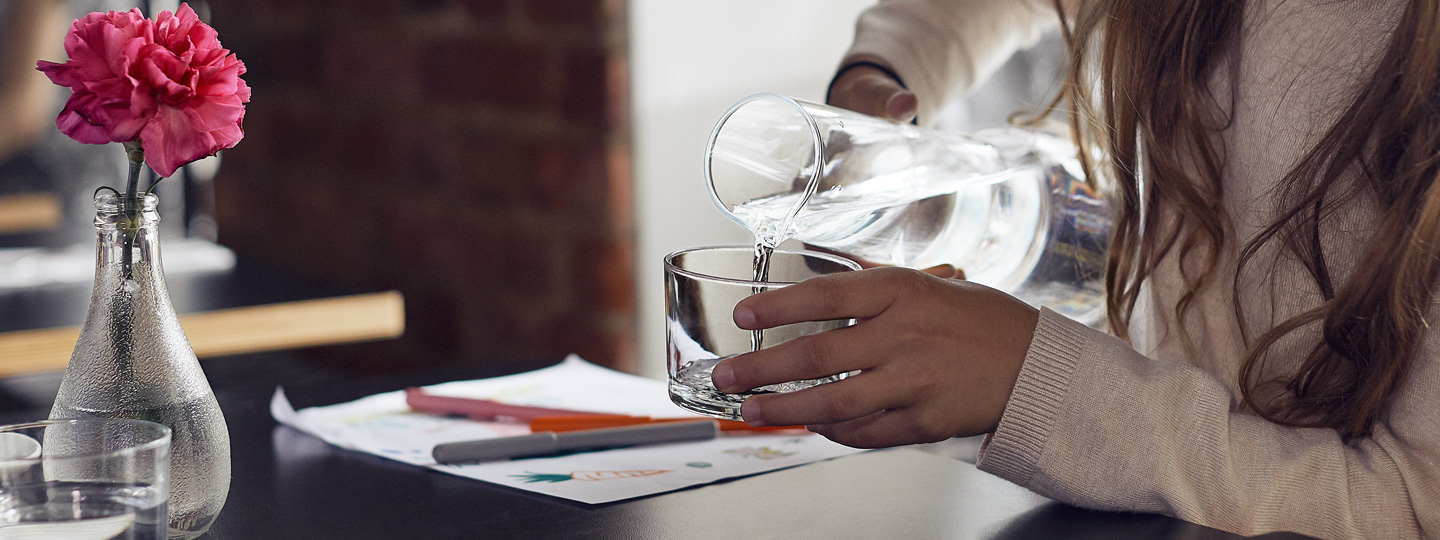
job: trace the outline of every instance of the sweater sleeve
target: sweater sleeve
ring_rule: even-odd
[[[933,119],[949,99],[962,95],[990,76],[1016,52],[1035,45],[1047,30],[1058,27],[1058,17],[1049,0],[883,0],[857,20],[855,38],[841,65],[861,60],[879,63],[893,70],[919,98],[918,118],[923,122]]]
[[[1244,535],[1283,530],[1325,538],[1411,538],[1440,536],[1440,413],[1440,375],[1434,339],[1428,340],[1385,421],[1377,424],[1371,437],[1343,443],[1334,430],[1281,426],[1237,409],[1228,386],[1191,364],[1147,358],[1117,339],[1045,309],[1001,423],[979,456],[979,467],[1050,498],[1089,508],[1160,513]]]

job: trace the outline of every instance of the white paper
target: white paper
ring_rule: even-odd
[[[346,403],[295,411],[279,387],[271,402],[271,414],[277,421],[342,447],[470,478],[592,504],[617,501],[770,471],[860,452],[806,432],[724,434],[714,440],[646,446],[544,458],[534,458],[465,465],[437,465],[430,453],[436,444],[526,434],[530,430],[524,425],[477,421],[415,413],[406,405],[403,390],[379,394]],[[654,417],[699,417],[670,403],[664,382],[603,368],[572,355],[556,366],[519,374],[488,379],[451,382],[424,388],[433,395],[497,400],[509,404]]]

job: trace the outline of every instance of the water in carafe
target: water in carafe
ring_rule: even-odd
[[[1091,325],[1103,320],[1103,279],[1110,222],[1104,199],[1083,179],[1073,145],[1065,137],[1016,128],[1003,128],[962,135],[935,132],[776,95],[757,95],[741,101],[718,124],[706,156],[706,175],[715,203],[756,236],[757,245],[773,247],[790,238],[875,263],[922,268],[946,262],[964,270],[969,279],[1010,293],[1034,305],[1047,307]]]

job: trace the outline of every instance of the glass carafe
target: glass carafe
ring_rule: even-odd
[[[1010,293],[1034,305],[1045,306],[1091,325],[1103,320],[1103,276],[1111,224],[1105,199],[1085,182],[1069,138],[1039,130],[1000,128],[961,134],[927,129],[776,94],[757,94],[740,100],[723,115],[711,135],[705,154],[705,177],[712,199],[728,217],[750,230],[759,242],[773,247],[790,238],[875,263],[922,268],[946,262],[964,270],[969,279]]]
[[[144,196],[134,217],[126,217],[122,196],[103,192],[96,197],[98,235],[95,278],[89,310],[51,413],[51,418],[111,417],[149,420],[172,428],[171,479],[168,534],[171,539],[195,538],[206,532],[226,502],[231,475],[229,434],[216,398],[178,321],[167,291],[160,259],[155,195]]]

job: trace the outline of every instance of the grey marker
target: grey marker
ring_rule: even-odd
[[[527,435],[441,444],[432,449],[432,456],[439,464],[449,464],[544,456],[568,452],[608,449],[631,446],[714,439],[720,431],[716,422],[702,419],[692,422],[668,422],[600,429],[560,432],[544,432]]]

